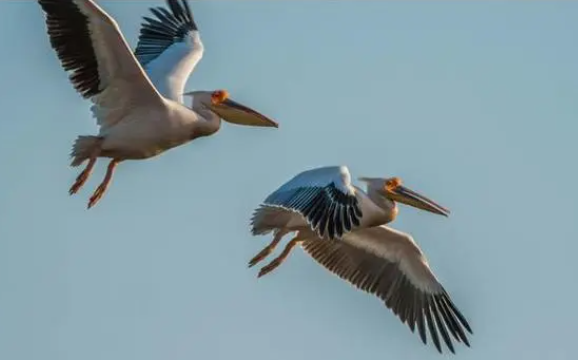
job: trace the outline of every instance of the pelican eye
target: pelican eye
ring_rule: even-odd
[[[218,91],[214,91],[211,95],[211,102],[215,105],[221,104],[222,102],[226,100],[229,96],[228,92],[225,90],[216,90]]]
[[[400,178],[396,177],[386,181],[385,188],[388,190],[394,190],[400,186],[401,186],[402,182]]]

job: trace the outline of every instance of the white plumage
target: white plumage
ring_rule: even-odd
[[[351,184],[351,177],[346,167],[335,166],[315,169],[300,173],[266,198],[263,204],[263,209],[258,215],[268,208],[277,207],[301,214],[294,217],[293,226],[308,223],[322,237],[327,233],[329,237],[340,237],[343,233],[351,230],[354,226],[358,226],[362,213],[359,206],[359,200],[356,194],[356,190]]]
[[[275,122],[247,107],[230,100],[225,90],[184,92],[186,81],[203,55],[204,48],[198,30],[186,1],[166,0],[169,10],[159,7],[151,9],[156,18],[145,18],[134,55],[115,21],[92,0],[38,0],[45,13],[50,42],[76,90],[93,104],[92,110],[100,127],[98,136],[79,136],[73,147],[73,167],[87,160],[88,164],[70,190],[71,194],[76,193],[88,178],[98,157],[111,158],[105,178],[89,200],[89,207],[93,206],[104,194],[117,164],[123,160],[149,158],[199,137],[212,134],[219,129],[221,117],[232,123],[255,126],[278,127]],[[398,212],[397,201],[447,217],[449,211],[429,199],[402,186],[400,178],[362,178],[367,184],[367,193],[352,184],[349,170],[343,165],[310,170],[299,174],[268,196],[252,217],[253,235],[274,232],[274,240],[249,262],[252,267],[272,252],[285,234],[292,232],[298,233],[287,245],[280,256],[261,269],[260,276],[272,271],[284,261],[295,246],[299,245],[321,265],[356,286],[377,296],[413,330],[417,328],[422,340],[426,343],[426,327],[437,349],[441,352],[440,336],[453,353],[452,338],[469,346],[466,334],[471,328],[431,270],[423,253],[410,236],[384,225],[394,220]],[[193,95],[192,109],[183,106],[183,95]]]
[[[316,186],[324,187],[333,184],[335,185],[337,189],[347,195],[354,195],[355,190],[351,182],[351,176],[347,167],[343,166],[329,166],[308,170],[300,173],[284,184],[277,190],[273,193],[281,192],[298,188]]]
[[[89,200],[88,208],[92,206],[102,197],[112,177],[115,167],[123,160],[149,158],[202,136],[208,136],[219,130],[222,119],[236,124],[267,127],[278,127],[277,123],[257,112],[230,99],[225,90],[191,92],[194,96],[192,110],[183,105],[183,94],[186,81],[203,54],[203,47],[198,30],[186,1],[166,0],[171,11],[161,7],[150,9],[157,19],[145,18],[146,23],[142,26],[135,57],[114,20],[92,0],[37,0],[46,14],[46,23],[51,44],[58,56],[64,69],[70,72],[70,80],[78,92],[93,103],[92,111],[100,128],[97,136],[80,136],[73,145],[71,166],[78,166],[88,159],[88,164],[69,191],[75,194],[88,179],[98,157],[111,158],[105,178]]]
[[[172,12],[162,7],[150,8],[156,19],[144,16],[145,23],[141,27],[139,39],[135,52],[137,58],[160,93],[167,98],[182,103],[185,86],[188,79],[196,66],[202,58],[204,51],[204,47],[197,27],[187,2],[168,1],[168,5]]]
[[[253,266],[270,254],[286,234],[293,232],[298,233],[286,246],[280,255],[261,269],[258,276],[263,276],[278,267],[287,257],[295,246],[300,245],[310,256],[327,269],[359,288],[377,296],[413,331],[417,328],[422,341],[426,344],[428,332],[437,349],[441,352],[440,335],[451,352],[455,352],[452,339],[470,346],[465,332],[472,332],[468,322],[453,303],[449,295],[431,270],[423,253],[411,236],[384,225],[394,220],[398,212],[396,201],[441,215],[447,216],[449,211],[427,198],[403,186],[399,178],[361,178],[367,185],[367,193],[352,184],[348,169],[344,166],[331,166],[305,171],[291,179],[270,195],[255,212],[252,219],[253,235],[274,232],[274,240],[248,263]]]

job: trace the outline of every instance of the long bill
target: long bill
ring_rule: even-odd
[[[265,127],[273,127],[278,128],[278,123],[258,112],[248,107],[229,99],[226,99],[218,104],[212,104],[211,109],[227,122],[239,125]]]
[[[448,217],[450,213],[450,210],[438,204],[432,200],[404,186],[400,185],[394,188],[386,190],[386,196],[392,200],[417,208],[433,213]]]

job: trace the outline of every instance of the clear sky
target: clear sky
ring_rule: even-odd
[[[354,176],[401,176],[407,185],[453,210],[449,219],[403,207],[394,227],[411,233],[427,255],[433,269],[473,326],[472,349],[457,345],[459,359],[574,359],[578,292],[577,238],[578,66],[578,2],[517,2],[205,1],[191,3],[207,50],[188,86],[191,90],[227,88],[232,97],[274,118],[281,124],[279,130],[246,128],[224,124],[219,133],[146,161],[122,163],[104,200],[88,212],[85,204],[104,174],[104,161],[80,193],[72,198],[67,193],[79,170],[68,167],[70,146],[77,135],[98,132],[87,103],[76,94],[50,48],[40,7],[32,1],[1,1],[0,6],[0,97],[3,109],[0,130],[2,175],[0,202],[0,358],[14,360],[129,360],[240,359],[262,360],[441,359],[432,346],[425,346],[377,299],[359,291],[327,272],[299,249],[276,272],[257,280],[257,269],[247,269],[247,261],[270,240],[250,236],[248,223],[253,209],[275,188],[298,172],[314,166],[347,164]],[[116,18],[131,45],[135,46],[140,19],[155,2],[102,1],[102,6]]]

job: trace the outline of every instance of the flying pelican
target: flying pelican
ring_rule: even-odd
[[[186,0],[167,0],[170,10],[160,7],[150,9],[157,19],[145,17],[135,54],[133,54],[115,20],[91,0],[37,0],[46,15],[47,32],[52,46],[65,70],[70,72],[70,79],[74,87],[83,97],[92,101],[92,112],[100,128],[97,136],[79,136],[73,145],[71,166],[76,167],[88,160],[87,166],[78,176],[69,192],[74,195],[86,182],[98,158],[111,158],[103,181],[90,198],[88,208],[93,207],[105,192],[111,180],[115,168],[121,161],[150,158],[199,137],[211,135],[220,129],[221,119],[235,124],[266,127],[279,127],[276,122],[257,112],[230,99],[227,90],[184,92],[185,82],[203,55],[203,47],[198,30]],[[183,105],[183,95],[192,96],[192,109]]]
[[[296,236],[290,240],[280,255],[260,270],[259,277],[271,272],[283,262],[295,246],[299,245],[315,260],[327,269],[362,290],[377,296],[413,331],[416,327],[423,342],[427,344],[426,329],[427,325],[431,339],[440,353],[442,352],[438,332],[452,353],[454,349],[451,337],[470,346],[464,328],[472,335],[470,326],[465,318],[453,303],[449,295],[431,270],[423,253],[411,236],[384,225],[395,219],[398,213],[397,202],[448,217],[449,210],[404,186],[400,178],[360,178],[367,186],[367,193],[352,184],[350,172],[346,166],[333,166],[313,169],[300,173],[269,195],[254,213],[251,221],[253,235],[261,235],[274,232],[273,241],[254,257],[249,263],[250,268],[269,255],[285,235],[291,232],[297,232]]]

